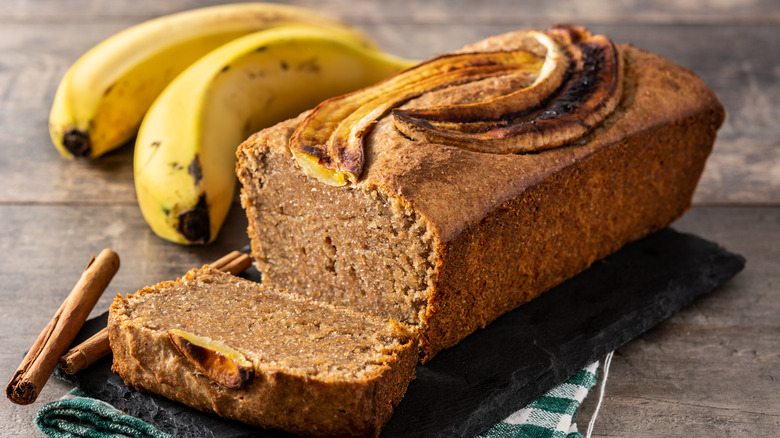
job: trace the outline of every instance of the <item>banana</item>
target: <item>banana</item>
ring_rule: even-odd
[[[414,64],[413,63],[366,47],[352,35],[304,26],[285,26],[262,31],[236,39],[207,54],[184,71],[161,93],[144,118],[137,137],[134,159],[134,173],[137,198],[144,218],[156,234],[165,239],[182,244],[207,243],[215,238],[234,199],[236,147],[251,133],[296,115],[330,97],[346,93],[376,82]]]
[[[141,23],[116,34],[95,46],[78,59],[66,73],[57,90],[50,113],[49,128],[52,141],[61,154],[67,158],[82,157],[95,158],[128,142],[135,135],[145,113],[153,101],[171,80],[200,57],[229,41],[244,35],[275,26],[298,23],[350,33],[368,47],[374,47],[369,40],[343,23],[303,8],[263,3],[242,3],[201,8],[164,16]]]

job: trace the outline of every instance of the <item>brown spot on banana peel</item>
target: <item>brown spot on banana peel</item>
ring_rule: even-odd
[[[62,142],[65,149],[75,157],[80,158],[88,158],[91,154],[91,142],[88,132],[73,128],[64,133]]]
[[[294,156],[303,155],[314,159],[317,165],[337,176],[332,180],[347,180],[356,182],[362,172],[363,162],[363,139],[377,119],[396,106],[425,92],[448,86],[515,71],[520,68],[526,68],[535,61],[539,61],[536,56],[523,50],[482,53],[448,54],[433,59],[406,70],[373,86],[352,93],[327,100],[316,107],[304,120],[291,137],[289,146]]]
[[[188,167],[188,173],[192,176],[194,181],[194,185],[198,185],[202,179],[202,170],[199,159],[199,155],[196,154]]]
[[[409,138],[456,146],[477,152],[494,153],[521,153],[545,150],[571,143],[582,137],[614,111],[622,96],[623,62],[619,52],[611,41],[603,36],[589,36],[576,31],[566,37],[578,42],[566,48],[571,59],[568,78],[558,93],[539,110],[531,114],[509,114],[499,121],[489,121],[482,123],[461,124],[445,119],[417,119],[401,111],[394,111],[395,126]]]
[[[318,73],[321,71],[321,67],[319,61],[317,57],[312,57],[312,58],[302,61],[296,66],[296,71],[300,72],[311,73]]]
[[[191,243],[199,243],[204,244],[210,242],[210,218],[205,194],[201,194],[197,203],[194,207],[177,213],[177,221],[176,230]]]

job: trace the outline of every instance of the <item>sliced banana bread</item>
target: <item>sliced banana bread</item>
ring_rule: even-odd
[[[274,290],[205,266],[189,272],[183,278],[144,289],[125,298],[118,296],[110,309],[108,328],[113,356],[113,369],[130,387],[158,394],[198,409],[266,428],[280,429],[301,435],[330,437],[377,436],[399,402],[413,376],[418,357],[417,341],[410,329],[393,321],[314,301],[302,296]]]

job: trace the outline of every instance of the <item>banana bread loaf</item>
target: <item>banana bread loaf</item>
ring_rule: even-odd
[[[485,70],[481,76],[430,89],[399,102],[395,114],[384,110],[365,130],[362,171],[328,182],[330,158],[305,145],[300,151],[313,154],[313,168],[325,168],[326,180],[308,171],[291,148],[296,137],[307,134],[305,124],[323,113],[317,109],[253,135],[239,147],[237,173],[242,184],[241,201],[248,217],[253,257],[265,284],[407,323],[419,333],[423,362],[504,313],[536,297],[628,243],[666,226],[686,211],[725,112],[714,94],[694,73],[662,57],[633,47],[595,39],[581,29],[559,28],[546,32],[563,46],[568,71],[563,74],[564,85],[529,108],[489,120],[435,119],[459,104],[465,115],[470,104],[500,99],[518,84],[535,92],[536,78],[553,70],[536,74],[511,69],[498,75]],[[530,44],[528,32],[517,32],[486,39],[457,53],[507,52],[519,48],[550,59],[552,48],[542,36]],[[588,107],[575,99],[587,94],[587,86],[604,78],[582,72],[607,68],[613,76],[608,92],[614,97]],[[522,131],[537,136],[530,143],[482,138],[487,130]],[[455,133],[441,140],[434,135],[455,124]],[[392,81],[383,90],[394,90]]]
[[[282,429],[299,435],[336,437],[377,436],[399,402],[413,376],[418,357],[416,339],[411,330],[396,322],[317,302],[301,296],[267,289],[256,283],[207,267],[189,272],[181,279],[146,288],[126,298],[118,296],[110,309],[108,328],[113,358],[113,369],[129,387],[158,394],[198,409],[263,427]]]

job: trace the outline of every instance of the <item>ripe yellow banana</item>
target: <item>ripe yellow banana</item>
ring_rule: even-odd
[[[145,219],[155,233],[170,241],[186,244],[210,242],[215,238],[234,199],[236,147],[251,133],[296,115],[330,97],[346,93],[379,81],[414,63],[366,47],[355,36],[304,26],[287,26],[261,31],[232,41],[206,55],[183,72],[164,90],[150,108],[141,125],[135,147],[134,172],[137,198]]]
[[[73,64],[60,83],[50,113],[49,129],[52,141],[62,155],[68,158],[79,157],[95,158],[126,143],[135,135],[145,113],[153,101],[171,80],[200,57],[227,42],[241,36],[274,26],[298,23],[351,33],[365,45],[373,47],[370,41],[343,23],[303,8],[263,3],[241,3],[201,8],[156,18],[129,28],[109,38],[92,48]]]

